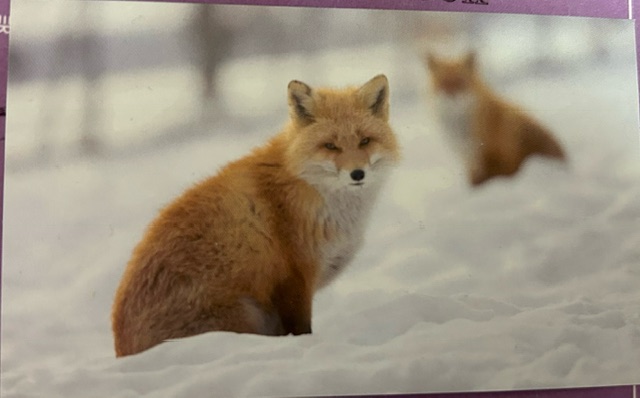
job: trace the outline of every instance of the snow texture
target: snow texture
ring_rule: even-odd
[[[570,68],[552,73],[522,74],[499,86],[502,93],[516,100],[555,132],[571,157],[568,167],[539,159],[531,159],[516,178],[496,180],[474,191],[466,186],[463,166],[447,149],[425,91],[426,76],[414,49],[381,45],[352,50],[325,51],[318,55],[327,66],[320,77],[295,66],[299,56],[243,60],[224,68],[227,115],[211,125],[193,123],[199,112],[192,71],[186,67],[107,76],[104,94],[110,117],[106,137],[114,149],[132,147],[161,127],[174,126],[206,133],[174,144],[92,158],[70,155],[61,149],[48,166],[25,167],[17,155],[37,146],[38,135],[29,136],[38,107],[30,100],[45,81],[10,86],[5,197],[2,306],[2,397],[111,397],[290,396],[511,389],[639,383],[640,349],[640,174],[636,76],[631,27],[624,30],[630,45],[604,60],[569,64]],[[114,293],[130,253],[156,212],[184,189],[268,139],[286,119],[285,84],[294,77],[313,84],[360,84],[381,71],[389,76],[392,94],[391,118],[403,148],[403,159],[376,206],[365,244],[349,269],[314,298],[313,335],[277,337],[212,333],[163,344],[139,355],[115,360],[109,317]],[[70,114],[46,132],[66,149],[79,122],[74,115],[76,80],[60,83],[56,103]],[[245,110],[262,105],[264,116],[243,121]],[[251,92],[256,76],[270,79]],[[387,60],[406,55],[401,68]],[[566,33],[581,37],[582,29]]]

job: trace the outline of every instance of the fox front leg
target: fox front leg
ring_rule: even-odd
[[[468,171],[469,181],[472,186],[477,186],[483,183],[490,178],[489,174],[483,160],[480,156],[477,156],[471,163]]]
[[[302,276],[297,276],[289,278],[277,287],[273,297],[273,303],[279,313],[285,334],[299,335],[312,333],[311,323],[312,303],[313,290],[310,285]]]

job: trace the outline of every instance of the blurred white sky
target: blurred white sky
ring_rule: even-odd
[[[19,40],[51,37],[59,34],[63,31],[69,31],[82,28],[72,22],[81,20],[82,13],[86,11],[91,18],[98,23],[97,29],[104,34],[162,30],[174,30],[183,24],[189,10],[184,4],[148,2],[96,1],[87,2],[78,0],[67,1],[27,0],[11,2],[12,39],[15,34]]]
[[[293,78],[312,84],[333,85],[358,84],[379,73],[386,73],[392,84],[392,93],[421,102],[428,81],[422,58],[425,51],[436,47],[450,49],[460,42],[479,51],[481,66],[489,81],[499,89],[538,73],[566,74],[592,67],[635,69],[634,21],[516,15],[297,8],[293,7],[217,6],[218,18],[235,30],[233,56],[224,59],[219,69],[219,105],[227,114],[242,120],[257,116],[269,119],[274,115],[284,115],[286,85]],[[78,120],[83,111],[83,87],[86,83],[73,62],[82,62],[55,46],[59,36],[72,43],[85,28],[80,23],[84,12],[100,42],[100,61],[104,66],[100,80],[101,123],[98,127],[106,143],[125,146],[196,119],[199,113],[201,80],[197,68],[190,59],[189,36],[184,34],[196,5],[152,2],[19,0],[12,3],[12,50],[16,50],[25,72],[20,80],[16,69],[11,70],[9,101],[13,113],[7,118],[11,155],[22,156],[47,139],[46,145],[63,148],[73,144],[84,130]],[[51,98],[56,98],[56,107],[49,121],[41,115],[50,111]],[[637,88],[636,77],[631,76],[628,85]],[[273,49],[264,49],[278,40]]]

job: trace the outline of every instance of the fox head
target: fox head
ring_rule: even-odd
[[[353,190],[378,186],[390,169],[399,159],[399,150],[395,135],[389,124],[389,88],[387,78],[383,75],[378,75],[360,87],[351,87],[339,90],[322,88],[314,89],[304,83],[294,80],[288,84],[288,101],[290,109],[291,124],[289,130],[287,157],[292,172],[312,185],[324,191],[347,189]]]
[[[428,54],[426,58],[426,63],[430,73],[433,88],[437,94],[452,97],[462,94],[468,93],[473,90],[477,77],[475,53],[471,52],[461,59],[449,60],[439,59],[432,54]]]

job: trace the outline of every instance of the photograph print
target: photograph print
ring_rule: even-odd
[[[2,396],[63,397],[205,396],[281,397],[542,389],[639,383],[640,337],[640,141],[638,137],[638,89],[634,26],[631,20],[555,16],[144,2],[50,2],[26,0],[13,2],[6,138],[2,286]]]

